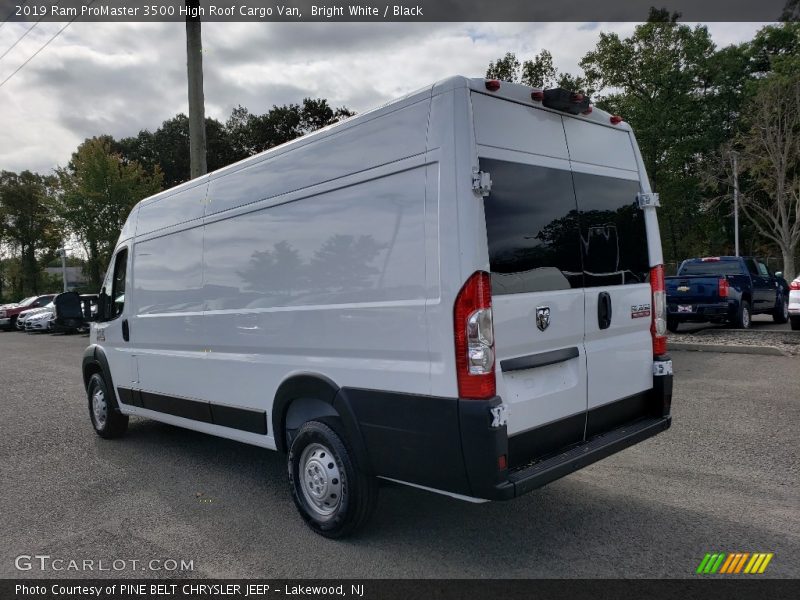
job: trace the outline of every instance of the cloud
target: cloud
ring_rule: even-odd
[[[275,104],[298,103],[305,97],[326,97],[334,107],[345,105],[359,113],[453,74],[482,77],[489,62],[512,50],[522,59],[531,57],[545,47],[552,52],[557,69],[577,73],[579,59],[595,45],[600,31],[614,31],[624,36],[633,31],[634,23],[305,23],[203,23],[205,95],[207,115],[225,121],[232,108],[240,104],[259,114]],[[135,135],[140,129],[154,129],[178,112],[187,112],[184,24],[178,23],[83,23],[75,22],[0,89],[0,169],[48,171],[67,162],[78,144],[88,137],[107,133],[117,137]],[[45,43],[63,25],[56,23],[41,23],[0,62],[0,82]],[[749,39],[762,24],[715,24],[708,26],[720,46]],[[10,22],[0,30],[0,53],[6,50],[31,25]]]

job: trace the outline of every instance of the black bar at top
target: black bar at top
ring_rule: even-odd
[[[787,0],[573,0],[567,2],[552,0],[403,0],[350,2],[338,0],[286,0],[199,0],[203,13],[198,15],[203,22],[519,22],[639,22],[646,21],[651,6],[680,13],[682,22],[769,22],[800,18],[800,5]],[[187,15],[184,0],[30,0],[0,0],[0,20],[59,22],[147,22],[184,21]]]

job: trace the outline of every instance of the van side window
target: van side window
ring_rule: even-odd
[[[749,272],[750,272],[751,276],[760,276],[759,271],[754,260],[752,259],[746,259],[745,261]]]
[[[115,318],[122,314],[124,307],[125,298],[126,276],[128,250],[126,248],[119,251],[115,257],[112,284],[111,299],[112,297],[112,312],[111,319]]]
[[[647,282],[649,275],[649,261],[647,239],[643,212],[638,205],[637,198],[640,188],[639,181],[573,172],[576,198],[580,210],[581,242],[585,287],[631,284]]]
[[[570,171],[481,158],[480,169],[491,174],[492,186],[490,194],[484,201],[484,205],[493,293],[497,295],[578,288],[583,285],[580,251],[579,220]]]
[[[770,276],[769,271],[767,267],[764,263],[759,262],[758,265],[759,272],[761,276],[765,277],[769,277]]]

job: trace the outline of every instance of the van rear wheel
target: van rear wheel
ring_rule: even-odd
[[[100,374],[96,373],[92,375],[87,386],[88,402],[91,422],[97,434],[106,439],[121,437],[127,429],[128,423],[128,416],[117,412],[115,400],[110,396],[111,392]]]
[[[374,509],[377,499],[377,480],[362,470],[353,451],[349,447],[338,423],[334,418],[324,421],[308,421],[300,428],[293,440],[288,457],[289,482],[293,499],[301,515],[311,529],[323,536],[330,538],[341,538],[353,533],[366,523]]]

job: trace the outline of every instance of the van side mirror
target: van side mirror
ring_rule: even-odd
[[[100,322],[107,321],[109,317],[110,313],[110,296],[106,292],[105,286],[103,287],[100,292],[98,296],[98,301],[96,322]]]

